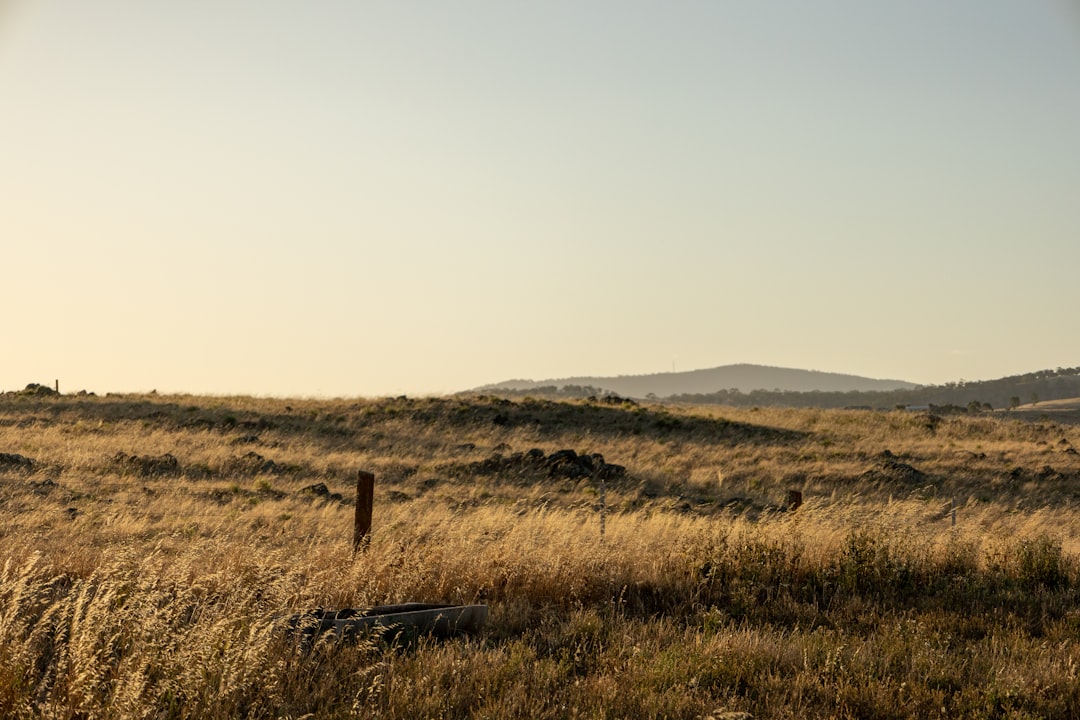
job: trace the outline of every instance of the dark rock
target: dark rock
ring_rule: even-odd
[[[501,472],[507,469],[507,465],[503,456],[499,453],[494,453],[486,459],[469,464],[469,468],[473,471],[482,474],[493,474]]]
[[[546,462],[549,466],[565,462],[577,462],[577,454],[574,450],[564,449],[553,453],[547,457]]]
[[[893,482],[907,484],[924,482],[926,475],[909,464],[896,460],[894,455],[890,451],[885,451],[880,456],[880,460],[875,467],[864,472],[861,477],[864,480]]]
[[[1051,466],[1046,465],[1037,473],[1037,477],[1042,480],[1060,480],[1063,476]]]
[[[220,488],[213,490],[207,494],[207,497],[214,502],[220,505],[227,505],[235,498],[237,493],[231,490]]]
[[[302,488],[300,492],[310,494],[321,497],[328,497],[330,494],[329,488],[323,483],[316,483]]]
[[[214,420],[210,418],[196,418],[183,424],[183,427],[196,430],[202,429],[203,430],[210,430],[215,428],[216,424]]]
[[[265,418],[259,418],[256,420],[247,420],[237,423],[237,426],[244,429],[258,432],[277,428],[277,424],[272,421]]]
[[[604,480],[616,480],[625,477],[626,473],[626,468],[621,465],[610,463],[604,463],[597,471],[597,477]]]
[[[234,458],[227,462],[225,468],[226,472],[245,475],[280,473],[280,468],[275,462],[264,457],[256,452],[252,451],[239,458]]]
[[[0,453],[0,469],[21,469],[28,470],[33,468],[33,460],[19,454],[9,453]]]
[[[299,492],[301,494],[313,496],[329,502],[344,502],[344,497],[341,493],[331,492],[325,483],[320,482],[302,488]]]
[[[550,454],[545,462],[549,477],[561,479],[574,479],[586,477],[592,474],[591,467],[584,465],[575,451],[567,449]]]
[[[450,465],[445,468],[448,472],[455,473],[527,477],[542,473],[553,479],[562,480],[575,480],[592,477],[608,480],[620,479],[626,475],[626,468],[620,465],[606,463],[599,453],[581,454],[569,449],[556,451],[547,457],[541,449],[533,448],[526,452],[515,452],[506,457],[497,451],[485,459],[461,465]]]
[[[113,464],[124,473],[133,473],[145,477],[151,477],[174,476],[179,474],[181,469],[178,459],[169,453],[158,456],[145,456],[129,455],[123,452],[118,452],[112,459]]]
[[[19,394],[27,395],[46,396],[55,396],[60,394],[52,387],[35,383],[29,383]]]
[[[58,486],[58,484],[52,480],[48,478],[39,482],[32,482],[31,487],[36,494],[41,495],[47,495],[52,490]]]

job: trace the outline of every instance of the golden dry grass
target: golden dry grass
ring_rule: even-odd
[[[1080,434],[1073,425],[995,415],[938,417],[904,412],[645,407],[486,398],[359,401],[138,396],[44,398],[0,395],[0,452],[28,457],[33,463],[0,462],[0,716],[76,718],[295,717],[702,717],[719,708],[748,711],[757,717],[1080,717],[1077,507]],[[480,636],[440,643],[423,639],[401,648],[368,643],[302,653],[278,631],[280,617],[302,610],[376,605],[412,600],[490,604],[492,621]],[[594,479],[554,477],[528,469],[487,472],[477,462],[534,448],[599,453],[628,471],[606,485],[609,514],[601,543]],[[352,557],[350,492],[360,467],[377,473],[375,528],[367,551]],[[787,489],[801,489],[806,503],[795,513],[781,508]],[[303,491],[316,482],[344,495],[341,501]]]

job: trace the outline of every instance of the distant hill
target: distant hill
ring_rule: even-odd
[[[922,385],[912,388],[883,391],[803,392],[758,389],[749,392],[722,390],[709,393],[686,393],[667,396],[666,400],[683,403],[743,406],[775,406],[832,408],[849,407],[890,408],[899,407],[926,407],[943,412],[963,411],[982,412],[993,409],[1012,408],[1042,415],[1058,408],[1048,402],[1080,397],[1080,367],[1044,370],[992,380],[970,382],[964,380],[937,385]]]
[[[651,395],[661,398],[683,395],[711,394],[722,390],[746,393],[756,390],[791,392],[880,392],[915,389],[917,384],[898,380],[882,380],[844,374],[746,364],[736,364],[700,370],[642,375],[605,377],[574,377],[539,381],[527,380],[510,380],[477,388],[470,392],[535,392],[539,394],[553,394],[566,389],[590,391],[594,393],[608,392],[631,398],[645,398]]]

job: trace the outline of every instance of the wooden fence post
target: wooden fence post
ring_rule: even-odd
[[[353,539],[353,548],[354,554],[360,549],[362,545],[366,547],[368,541],[372,523],[374,476],[372,473],[362,470],[358,471],[357,490]]]

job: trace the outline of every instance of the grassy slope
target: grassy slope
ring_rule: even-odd
[[[1080,429],[1048,418],[1025,422],[1003,415],[936,417],[902,412],[672,408],[471,399],[317,401],[182,397],[24,397],[0,396],[0,451],[32,460],[0,463],[0,717],[301,717],[700,717],[716,708],[748,710],[758,717],[1074,717],[1080,714],[1078,593]],[[299,655],[273,631],[273,617],[310,608],[373,605],[409,600],[490,603],[491,627],[479,638],[395,649],[365,645]],[[534,448],[599,453],[628,472],[607,483],[607,536],[599,540],[596,483],[588,478],[554,477],[527,465],[489,462]],[[350,490],[358,467],[377,474],[375,530],[368,552],[352,559]],[[779,508],[788,489],[801,489],[807,503],[795,513]],[[318,482],[343,495],[341,501],[302,490]],[[948,509],[959,507],[955,530]]]

